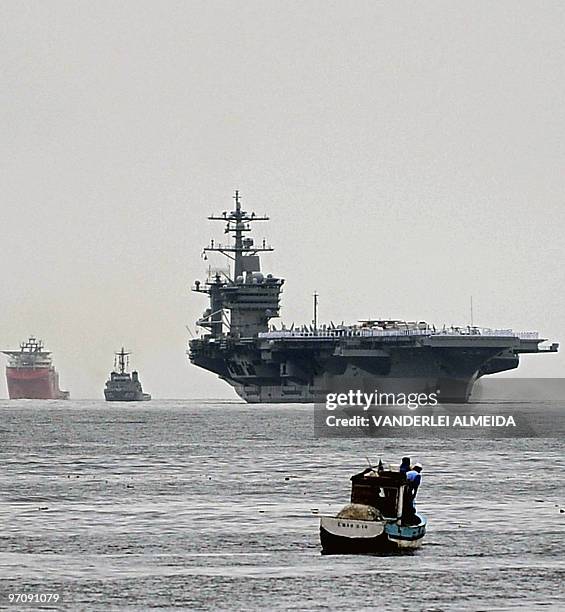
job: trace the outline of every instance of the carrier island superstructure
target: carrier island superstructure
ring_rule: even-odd
[[[475,326],[457,327],[436,327],[423,321],[367,320],[351,325],[319,324],[315,315],[313,324],[287,328],[273,325],[272,320],[279,317],[281,295],[284,279],[261,272],[260,253],[274,250],[263,240],[259,245],[248,235],[254,222],[267,221],[268,217],[243,210],[240,197],[236,190],[234,209],[207,218],[225,223],[225,233],[231,237],[225,244],[212,241],[203,251],[220,253],[229,259],[230,268],[210,273],[204,284],[196,280],[192,290],[208,295],[209,306],[197,322],[204,334],[189,341],[189,358],[192,363],[214,373],[234,387],[239,396],[250,403],[322,402],[328,392],[360,391],[370,393],[376,391],[402,393],[437,393],[441,402],[466,402],[476,381],[483,376],[518,368],[521,353],[557,352],[557,343],[547,345],[537,332],[516,332],[509,329],[488,329]]]

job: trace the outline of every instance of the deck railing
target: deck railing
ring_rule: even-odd
[[[385,329],[381,330],[375,329],[362,329],[346,328],[344,329],[335,329],[310,331],[306,330],[277,330],[258,333],[259,338],[270,339],[293,338],[308,339],[331,339],[343,337],[392,337],[415,336],[478,336],[501,337],[515,337],[521,339],[529,339],[534,340],[539,339],[539,333],[535,331],[515,331],[508,329],[466,328],[454,329],[450,328],[442,329]]]

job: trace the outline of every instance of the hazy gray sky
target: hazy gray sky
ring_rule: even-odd
[[[192,1],[136,2],[0,2],[2,174],[0,345],[13,348],[31,332],[43,338],[54,353],[63,386],[75,397],[100,397],[115,351],[122,343],[131,348],[145,388],[156,397],[236,397],[229,387],[210,374],[189,365],[184,354],[187,322],[191,327],[206,305],[203,297],[189,292],[193,279],[205,277],[201,251],[210,237],[223,238],[223,228],[205,218],[230,206],[233,189],[240,188],[245,208],[271,214],[272,222],[257,228],[277,249],[264,260],[264,269],[286,278],[281,320],[307,322],[311,319],[311,293],[320,292],[320,319],[337,321],[382,316],[455,323],[469,322],[469,295],[474,295],[476,324],[540,330],[552,339],[564,340],[565,112],[565,4],[561,2],[344,2]],[[526,376],[563,376],[565,355],[525,357],[519,372]],[[7,396],[2,376],[0,395]]]

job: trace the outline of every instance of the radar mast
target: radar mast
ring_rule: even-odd
[[[245,258],[261,253],[275,250],[263,240],[261,247],[254,245],[254,240],[250,237],[245,237],[244,234],[251,231],[251,223],[258,221],[269,221],[269,216],[259,216],[254,212],[242,211],[239,190],[235,190],[233,198],[235,202],[235,209],[229,213],[225,211],[220,215],[211,215],[207,219],[226,223],[224,233],[233,235],[234,239],[232,244],[216,244],[212,239],[210,245],[204,248],[204,252],[218,252],[234,261],[234,278],[229,280],[237,283],[239,279],[243,280],[243,273],[247,270]]]
[[[247,235],[253,222],[270,220],[268,216],[242,210],[239,189],[234,196],[235,208],[229,212],[225,211],[220,215],[210,215],[208,220],[225,222],[224,233],[233,237],[233,241],[227,244],[217,243],[213,240],[203,250],[204,258],[208,252],[218,252],[234,262],[233,276],[221,270],[214,272],[211,269],[205,284],[195,281],[193,290],[200,293],[206,293],[209,297],[210,305],[196,324],[210,331],[212,337],[221,337],[224,333],[224,326],[228,327],[228,335],[235,337],[255,337],[259,332],[268,330],[268,323],[271,318],[279,316],[279,298],[284,280],[275,277],[271,274],[264,276],[261,271],[260,253],[275,250],[263,239],[261,245],[255,245],[253,238]]]
[[[122,345],[121,351],[115,353],[115,359],[114,366],[117,371],[121,374],[126,373],[129,363],[129,358],[130,352],[126,352]]]

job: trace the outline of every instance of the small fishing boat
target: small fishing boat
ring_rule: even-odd
[[[323,554],[367,554],[411,551],[421,546],[426,531],[427,519],[423,514],[415,512],[408,492],[405,474],[391,469],[385,471],[380,464],[378,470],[371,467],[351,477],[352,486],[351,503],[346,506],[335,516],[321,516],[320,521],[320,536]]]

